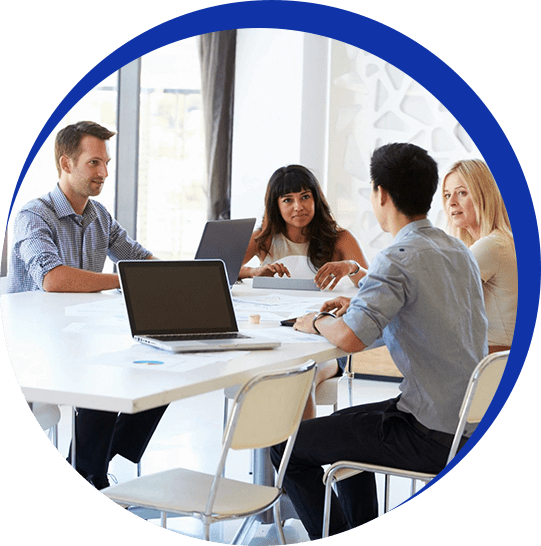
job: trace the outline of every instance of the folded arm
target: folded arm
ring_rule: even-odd
[[[63,265],[53,268],[43,277],[43,289],[48,292],[97,292],[103,290],[118,288],[120,287],[118,275],[114,273],[97,273]]]

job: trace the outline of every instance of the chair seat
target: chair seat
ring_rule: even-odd
[[[57,405],[42,403],[34,403],[32,406],[32,411],[41,428],[45,431],[58,424],[61,418],[61,413],[59,408]]]
[[[119,504],[145,507],[165,512],[196,516],[204,514],[212,482],[214,476],[208,474],[181,468],[177,468],[146,476],[115,486],[101,490],[105,495]],[[244,517],[272,506],[280,496],[280,489],[273,487],[253,484],[225,478],[220,478],[220,483],[214,509],[211,517],[216,520],[228,518]]]
[[[315,395],[316,405],[320,405],[324,406],[328,405],[333,406],[337,404],[338,398],[338,384],[342,377],[340,376],[336,376],[321,382],[316,388]]]

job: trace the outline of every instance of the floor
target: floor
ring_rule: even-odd
[[[142,460],[142,473],[146,474],[178,466],[213,473],[218,461],[223,423],[223,412],[224,402],[223,391],[217,391],[171,404],[161,421]],[[353,404],[362,403],[390,398],[398,394],[398,382],[355,379],[353,383]],[[228,461],[226,472],[228,477],[250,481],[250,453],[234,452]],[[189,518],[169,517],[167,524],[169,530],[187,535],[201,538],[202,528],[199,521]],[[136,465],[118,456],[110,464],[111,481],[123,482],[136,477]],[[246,543],[252,546],[264,546],[278,543],[273,525],[257,525]],[[71,408],[62,408],[62,417],[59,427],[59,450],[67,455],[71,433]],[[211,526],[211,542],[229,543],[240,523],[235,521]],[[288,545],[308,541],[308,537],[301,523],[296,519],[288,519],[284,528]],[[393,481],[391,503],[395,507],[410,496],[410,481],[395,478]],[[339,408],[348,405],[347,383],[344,379],[339,384]],[[158,514],[134,510],[136,514],[159,526]],[[324,415],[332,411],[332,407],[318,407],[318,414]],[[381,479],[378,483],[381,492],[384,483]]]

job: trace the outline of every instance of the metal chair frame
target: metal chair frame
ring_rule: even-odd
[[[491,402],[496,391],[504,371],[509,351],[504,351],[491,354],[481,360],[474,370],[469,381],[459,414],[459,421],[449,453],[447,464],[453,459],[458,451],[460,443],[467,424],[476,424],[480,422]],[[412,479],[412,496],[416,492],[415,488],[416,480],[420,480],[426,484],[436,476],[435,474],[425,473],[353,461],[338,461],[328,467],[323,478],[325,489],[322,539],[329,536],[331,501],[332,488],[335,483],[364,471],[385,474],[385,491],[384,512],[389,511],[390,477],[395,476]]]
[[[260,375],[249,380],[237,393],[224,436],[220,458],[214,475],[182,469],[176,469],[135,479],[127,483],[101,490],[105,495],[121,505],[134,505],[160,510],[162,514],[161,525],[166,528],[166,513],[175,513],[196,517],[202,520],[204,527],[204,539],[209,540],[209,526],[214,522],[229,519],[246,518],[238,530],[232,543],[236,544],[243,538],[258,514],[272,508],[280,542],[285,545],[285,537],[282,525],[279,500],[282,494],[282,485],[285,472],[291,454],[306,401],[309,394],[315,373],[315,362],[311,360],[299,367]],[[223,470],[230,449],[250,449],[266,447],[288,440],[276,477],[274,487],[251,484],[222,478]],[[284,426],[282,431],[252,425],[249,433],[245,432],[246,423],[253,423],[253,407],[261,407],[261,398],[254,389],[266,381],[293,379],[301,374],[305,376],[301,382],[301,392],[290,400],[295,410],[286,412],[289,423]],[[166,505],[165,501],[160,500],[165,492],[156,490],[156,482],[160,480],[168,486],[175,487],[184,475],[194,482],[211,482],[206,499],[204,510]],[[229,488],[233,492],[235,487],[240,487],[259,491],[261,496],[265,498],[262,505],[253,506],[247,511],[240,513],[217,513],[215,502],[221,487]],[[269,397],[265,397],[265,414],[275,423],[277,418],[271,416],[284,415],[283,407],[277,407]],[[154,498],[144,499],[140,489],[154,493]],[[281,390],[278,385],[273,392],[277,393]],[[139,490],[134,493],[139,485]]]
[[[55,447],[58,448],[58,424],[61,418],[61,413],[58,405],[52,404],[45,404],[28,402],[28,405],[34,416]]]

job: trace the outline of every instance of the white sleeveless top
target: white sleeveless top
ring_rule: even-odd
[[[294,243],[282,234],[279,234],[273,239],[268,253],[262,261],[260,265],[264,265],[277,262],[283,263],[289,270],[292,276],[298,278],[314,278],[317,269],[311,263],[308,258],[308,253],[309,243]]]

